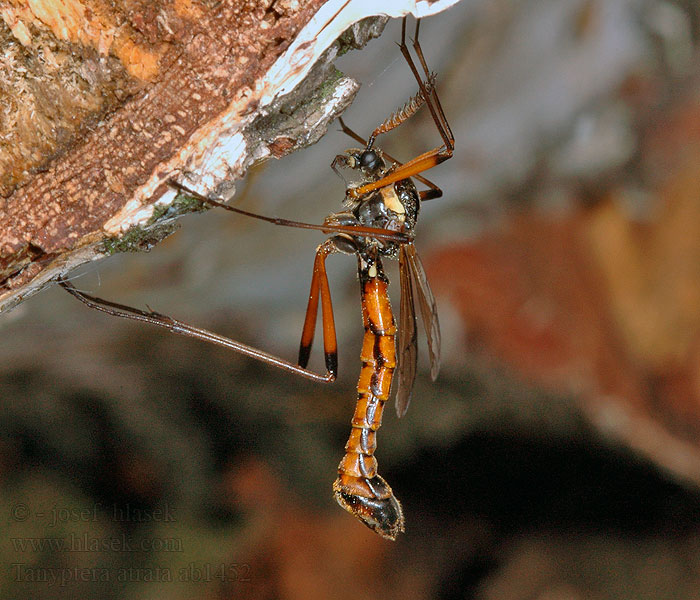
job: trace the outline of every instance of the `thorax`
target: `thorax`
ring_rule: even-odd
[[[404,179],[373,191],[355,201],[350,210],[359,223],[364,226],[380,228],[412,235],[414,230],[419,208],[419,198],[415,185],[411,179]],[[375,249],[380,254],[392,258],[396,258],[398,251],[398,243],[391,241],[359,237],[357,241],[360,252],[369,252]]]

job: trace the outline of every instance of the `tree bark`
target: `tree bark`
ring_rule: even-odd
[[[78,265],[119,251],[149,248],[170,233],[178,216],[204,207],[182,196],[171,184],[174,179],[203,194],[234,195],[233,181],[242,177],[250,165],[271,156],[279,157],[316,142],[353,98],[359,86],[331,65],[338,53],[361,45],[382,31],[384,20],[367,20],[334,43],[349,26],[374,15],[399,16],[410,13],[421,17],[441,10],[456,2],[392,2],[378,8],[359,0],[244,2],[237,0],[197,4],[183,0],[140,3],[68,2],[15,0],[0,10],[5,26],[5,67],[11,59],[13,68],[0,72],[11,117],[2,132],[5,143],[0,149],[0,271],[0,312],[6,311]]]

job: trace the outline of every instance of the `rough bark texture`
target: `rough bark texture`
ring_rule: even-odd
[[[197,191],[233,193],[229,182],[242,176],[250,164],[272,154],[277,157],[314,142],[353,97],[358,86],[333,69],[331,62],[343,44],[360,45],[381,31],[381,26],[362,28],[324,54],[327,48],[352,22],[379,12],[359,2],[274,2],[240,1],[194,3],[186,0],[139,3],[22,2],[18,0],[0,11],[6,27],[4,38],[12,39],[7,60],[26,62],[35,71],[34,78],[20,76],[30,68],[12,69],[15,81],[6,81],[10,120],[17,126],[2,128],[24,144],[6,144],[0,162],[13,167],[0,175],[0,192],[14,191],[0,202],[0,311],[11,308],[57,276],[86,261],[120,250],[149,247],[169,233],[173,217],[200,206],[178,197],[168,182],[184,178]],[[391,6],[396,15],[418,8]],[[11,154],[18,146],[27,150],[18,160]],[[434,12],[440,3],[427,6]],[[310,69],[323,56],[320,66]]]

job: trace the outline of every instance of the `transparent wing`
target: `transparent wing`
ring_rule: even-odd
[[[398,385],[396,395],[396,408],[397,414],[400,418],[405,414],[409,405],[417,368],[417,330],[410,260],[407,254],[407,249],[412,244],[405,244],[400,246],[399,258],[400,280],[401,285],[400,318],[398,336],[399,345],[398,366]]]
[[[432,292],[421,260],[413,244],[404,244],[402,248],[409,267],[408,271],[410,272],[414,282],[423,323],[427,337],[431,368],[431,379],[435,381],[439,373],[440,361],[441,335],[435,299]],[[403,308],[403,297],[402,299],[402,310]]]

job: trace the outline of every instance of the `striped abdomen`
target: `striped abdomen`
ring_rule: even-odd
[[[352,422],[352,430],[345,448],[346,452],[338,468],[339,475],[333,486],[336,499],[340,505],[353,514],[380,535],[393,540],[405,528],[402,510],[390,487],[377,472],[377,462],[374,454],[376,447],[376,432],[381,424],[383,408],[389,396],[393,373],[396,366],[395,336],[396,328],[387,291],[388,282],[381,272],[381,263],[360,269],[363,321],[365,331],[361,356],[362,366],[358,384],[358,399]]]

